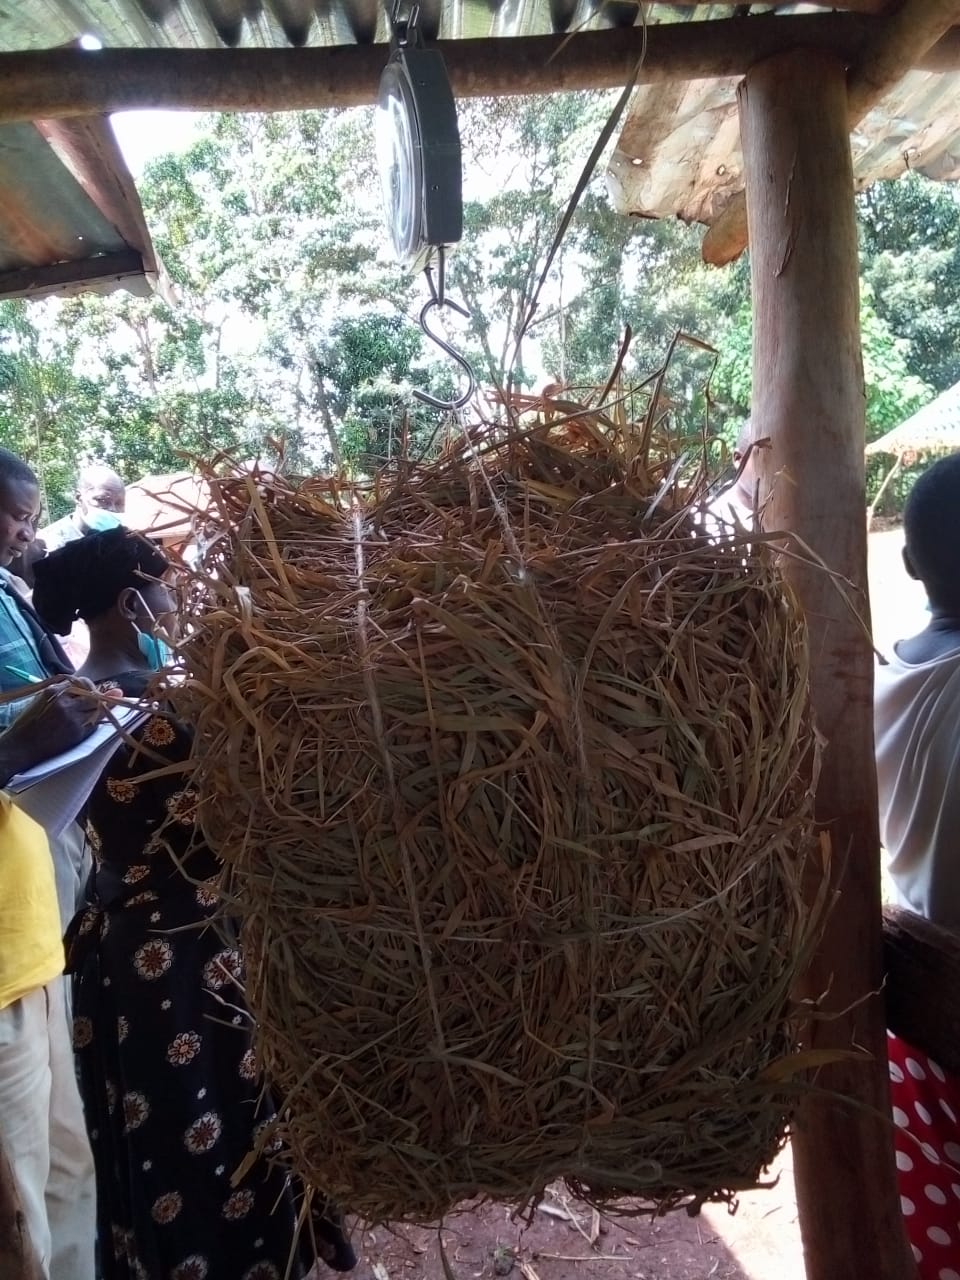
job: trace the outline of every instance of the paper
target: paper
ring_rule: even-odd
[[[122,741],[120,729],[129,732],[150,715],[147,710],[130,707],[111,709],[112,720],[103,721],[87,738],[69,751],[54,757],[11,779],[6,788],[18,806],[44,828],[49,838],[57,838],[69,824],[75,820],[88,799],[102,771]]]

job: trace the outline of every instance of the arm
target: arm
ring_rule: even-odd
[[[32,695],[7,703],[0,705],[0,730],[6,730],[30,705],[36,695]],[[0,780],[0,785],[4,784]]]
[[[48,686],[32,697],[0,708],[3,712],[19,706],[25,707],[0,735],[0,787],[6,786],[12,777],[55,755],[59,754],[78,744],[93,731],[98,719],[89,700],[84,694],[90,692],[90,686],[64,680]]]

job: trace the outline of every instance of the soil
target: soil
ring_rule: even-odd
[[[612,1218],[595,1214],[589,1207],[571,1198],[561,1185],[550,1188],[529,1222],[513,1219],[510,1210],[501,1205],[466,1206],[446,1219],[439,1234],[437,1228],[381,1228],[364,1232],[357,1242],[363,1252],[356,1280],[613,1280],[768,1280],[804,1280],[789,1149],[770,1173],[776,1186],[743,1195],[733,1214],[724,1206],[711,1206],[695,1219],[681,1211],[656,1219],[645,1216]]]

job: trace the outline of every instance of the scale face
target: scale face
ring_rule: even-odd
[[[382,74],[376,118],[376,141],[387,227],[396,257],[401,263],[415,265],[423,240],[423,215],[421,194],[423,187],[419,126],[409,84],[398,63],[392,60]]]
[[[376,120],[376,138],[386,220],[393,248],[400,263],[414,270],[424,266],[433,248],[454,244],[462,237],[462,174],[459,132],[454,101],[441,55],[434,50],[401,45],[394,51],[381,77]]]

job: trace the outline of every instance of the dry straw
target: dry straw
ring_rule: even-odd
[[[249,988],[263,1062],[285,1100],[285,1135],[299,1169],[347,1208],[372,1220],[432,1220],[478,1194],[525,1205],[558,1176],[598,1204],[635,1196],[661,1208],[725,1198],[756,1181],[783,1141],[796,1064],[790,991],[812,932],[799,887],[810,843],[814,738],[809,718],[804,625],[762,535],[711,537],[699,532],[683,463],[654,420],[525,402],[507,441],[493,431],[359,494],[320,480],[209,476],[220,534],[201,584],[202,611],[185,651],[191,678],[176,695],[197,727],[197,778],[205,832],[227,862],[227,881],[242,909]]]

